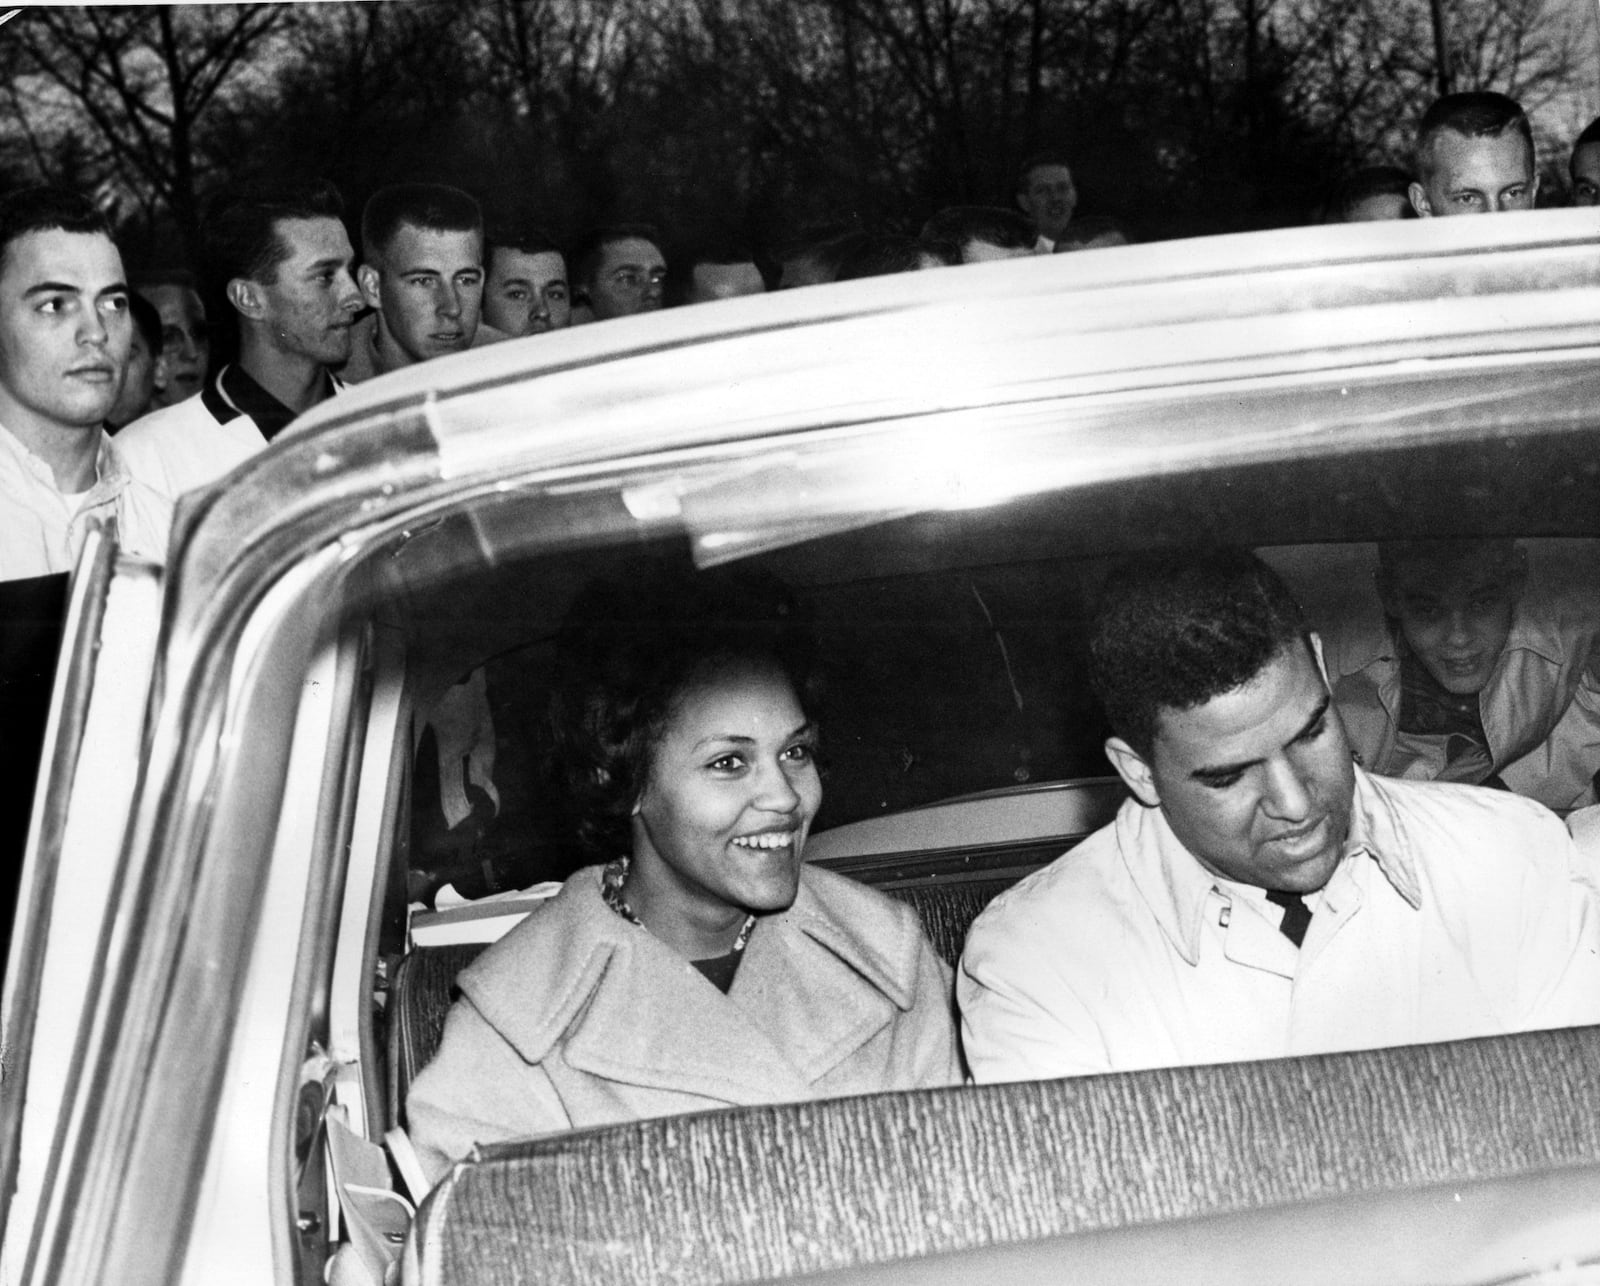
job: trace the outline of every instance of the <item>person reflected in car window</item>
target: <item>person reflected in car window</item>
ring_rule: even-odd
[[[1600,118],[1596,118],[1583,130],[1574,143],[1569,164],[1573,204],[1579,206],[1600,206]]]
[[[1600,940],[1593,894],[1561,820],[1537,804],[1500,791],[1373,777],[1355,764],[1299,606],[1277,574],[1245,550],[1147,557],[1115,571],[1090,624],[1091,679],[1114,729],[1105,751],[1131,793],[1114,822],[995,900],[970,931],[957,979],[966,1055],[977,1080],[998,1081],[1257,1059],[1448,1040],[1595,1021],[1600,1014]]]
[[[1369,770],[1387,775],[1486,784],[1513,790],[1560,810],[1594,803],[1593,777],[1600,768],[1600,601],[1595,587],[1560,576],[1555,568],[1531,578],[1527,551],[1509,539],[1391,542],[1378,546],[1374,608],[1324,623],[1327,661],[1335,698],[1353,747]]]
[[[1428,217],[1499,213],[1534,209],[1539,184],[1531,126],[1519,103],[1504,95],[1487,90],[1445,95],[1426,111],[1418,127],[1414,160],[1417,177],[1408,190],[1412,204],[1419,216]]]
[[[552,708],[559,762],[578,837],[596,860],[461,974],[438,1056],[416,1079],[406,1104],[413,1140],[431,1176],[478,1143],[702,1109],[948,1084],[959,1078],[947,969],[926,941],[914,911],[875,891],[802,861],[808,832],[822,798],[808,638],[791,595],[771,581],[740,576],[686,577],[653,569],[626,583],[592,585],[575,604],[559,644],[563,674]]]

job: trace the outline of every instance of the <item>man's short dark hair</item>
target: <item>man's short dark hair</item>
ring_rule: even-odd
[[[342,219],[345,206],[336,186],[322,178],[294,178],[290,179],[238,181],[224,187],[209,201],[201,226],[202,253],[210,285],[219,290],[235,277],[264,282],[274,279],[278,266],[289,258],[293,250],[279,234],[277,226],[281,221],[325,218]]]
[[[508,250],[530,255],[549,253],[561,254],[565,259],[565,250],[546,229],[536,225],[526,224],[499,224],[490,226],[486,238],[485,258],[486,264],[492,250]]]
[[[1340,182],[1330,203],[1330,216],[1341,221],[1348,220],[1351,213],[1365,201],[1381,196],[1395,196],[1404,201],[1406,210],[1410,215],[1409,189],[1413,178],[1408,171],[1396,165],[1381,164],[1362,167],[1351,172]]]
[[[866,240],[869,234],[856,227],[798,239],[781,245],[775,254],[780,266],[779,287],[785,285],[783,267],[809,262],[816,267],[818,277],[830,281],[836,280],[840,265],[852,251]]]
[[[960,263],[958,250],[953,246],[891,233],[867,234],[842,257],[835,278],[838,282],[918,270],[925,256],[931,255],[947,266]]]
[[[1071,164],[1065,153],[1055,150],[1044,150],[1029,154],[1018,167],[1014,191],[1024,193],[1034,170],[1047,167],[1059,167],[1071,170]]]
[[[1597,117],[1588,124],[1573,143],[1569,160],[1569,176],[1575,178],[1571,168],[1573,160],[1580,149],[1585,146],[1595,144],[1600,144],[1600,117]]]
[[[382,258],[403,225],[440,232],[474,232],[482,235],[483,221],[480,207],[472,196],[459,188],[441,184],[408,183],[388,186],[375,191],[364,206],[361,221],[362,256],[369,263]]]
[[[635,239],[647,241],[659,251],[664,250],[661,235],[656,226],[646,223],[618,223],[601,227],[586,237],[580,247],[573,266],[573,280],[586,286],[592,283],[607,246],[623,241]]]
[[[1387,593],[1398,587],[1398,573],[1403,566],[1421,564],[1429,570],[1440,572],[1471,562],[1484,572],[1500,579],[1515,579],[1526,569],[1526,556],[1513,538],[1476,538],[1472,539],[1420,539],[1381,542],[1377,547],[1379,586]]]
[[[1431,105],[1419,123],[1415,147],[1415,163],[1419,171],[1427,173],[1429,148],[1440,133],[1448,131],[1470,138],[1497,137],[1512,129],[1522,136],[1532,153],[1533,139],[1530,123],[1519,103],[1506,95],[1491,91],[1469,91],[1442,96]]]
[[[1133,558],[1113,569],[1090,622],[1091,682],[1115,733],[1148,761],[1162,710],[1189,710],[1250,681],[1286,648],[1305,642],[1303,611],[1277,573],[1247,549],[1223,548],[1196,552],[1167,552]]]
[[[1019,212],[999,207],[977,206],[953,206],[939,211],[925,223],[919,235],[924,242],[955,246],[963,250],[969,242],[976,241],[1008,250],[1033,250],[1037,239],[1031,224]]]
[[[135,292],[129,294],[129,306],[131,318],[138,333],[153,356],[159,356],[163,349],[163,325],[158,309],[142,295]]]
[[[30,233],[57,230],[73,233],[112,236],[110,224],[105,216],[89,199],[74,191],[58,187],[42,185],[20,189],[0,199],[0,267],[13,242]]]

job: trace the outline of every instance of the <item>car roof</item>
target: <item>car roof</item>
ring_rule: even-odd
[[[168,621],[179,658],[205,652],[200,634],[306,557],[337,542],[354,557],[374,540],[409,550],[385,570],[410,586],[441,581],[463,561],[495,565],[529,550],[682,538],[702,566],[925,512],[959,513],[1093,483],[1450,441],[1584,428],[1600,393],[1600,211],[1574,210],[1477,219],[1307,229],[1191,240],[893,276],[686,308],[488,346],[373,380],[319,406],[227,478],[181,504],[169,562]]]

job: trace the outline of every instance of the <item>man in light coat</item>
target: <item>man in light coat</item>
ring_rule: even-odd
[[[1536,803],[1478,787],[1371,777],[1355,765],[1301,610],[1275,573],[1245,551],[1148,559],[1116,574],[1095,617],[1090,640],[1094,682],[1115,731],[1105,749],[1132,794],[1113,823],[997,899],[973,925],[957,978],[966,1054],[978,1081],[1002,1081],[1269,1058],[1457,1039],[1600,1021],[1600,942],[1591,887],[1581,881],[1577,854],[1559,819]]]

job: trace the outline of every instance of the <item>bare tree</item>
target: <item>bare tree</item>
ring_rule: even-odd
[[[252,62],[284,20],[286,4],[239,6],[202,5],[140,9],[26,9],[4,27],[4,36],[13,43],[17,63],[7,91],[17,130],[28,139],[43,176],[80,182],[91,176],[103,195],[131,198],[149,213],[161,208],[171,215],[191,249],[198,220],[198,186],[212,158],[204,153],[207,114],[258,70]],[[69,156],[76,172],[69,177],[59,171]]]

